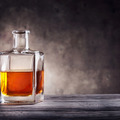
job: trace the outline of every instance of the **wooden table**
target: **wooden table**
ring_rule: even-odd
[[[50,96],[46,95],[45,97],[45,101],[34,105],[0,105],[0,120],[13,120],[24,119],[29,120],[33,119],[46,120],[97,120],[103,119],[106,120],[120,120],[120,95],[118,94],[110,95],[112,94],[106,94],[102,95],[96,94],[94,95],[75,95],[57,96]]]

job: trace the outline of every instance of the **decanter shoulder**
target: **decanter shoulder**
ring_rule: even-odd
[[[0,55],[8,55],[12,53],[12,50],[8,50],[10,51],[2,51],[1,50]]]
[[[37,55],[44,56],[44,53],[40,51],[28,49],[29,50],[23,50],[22,53],[31,54]]]

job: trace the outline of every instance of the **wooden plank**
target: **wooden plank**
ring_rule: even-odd
[[[118,94],[114,95],[75,95],[57,96],[47,96],[45,97],[45,101],[34,105],[0,105],[0,120],[5,119],[27,119],[25,118],[32,119],[47,119],[51,120],[56,119],[60,120],[63,119],[65,120],[70,119],[92,119],[114,119],[112,120],[118,119],[120,120],[120,95]]]

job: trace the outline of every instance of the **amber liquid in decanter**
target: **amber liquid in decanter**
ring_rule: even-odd
[[[4,95],[15,96],[25,96],[32,95],[32,91],[33,79],[33,72],[29,71],[23,72],[19,72],[11,71],[13,72],[9,71],[11,72],[1,72],[1,87],[2,85],[1,91]],[[36,94],[41,93],[42,93],[44,88],[43,89],[44,81],[44,71],[37,71],[37,81]]]

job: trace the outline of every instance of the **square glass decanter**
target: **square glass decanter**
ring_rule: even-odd
[[[13,36],[13,49],[10,51],[0,52],[0,64],[1,82],[1,99],[2,103],[13,104],[33,104],[37,102],[43,101],[44,97],[44,55],[42,52],[38,51],[30,50],[29,45],[28,34],[29,36],[30,31],[27,30],[23,31],[20,30],[20,31],[15,30],[12,32]]]

